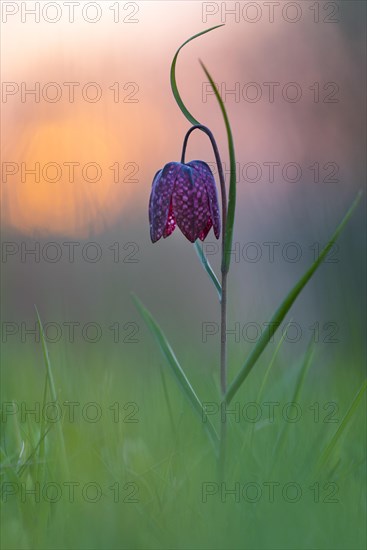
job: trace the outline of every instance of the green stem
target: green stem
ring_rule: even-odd
[[[223,398],[226,392],[227,364],[226,341],[227,289],[227,271],[225,268],[223,260],[225,252],[226,236],[227,206],[227,199],[224,175],[219,150],[212,132],[205,126],[198,124],[191,127],[186,134],[184,140],[181,159],[181,163],[185,163],[185,157],[188,140],[191,133],[196,129],[203,131],[209,138],[213,149],[216,161],[220,183],[222,203],[222,262],[221,309],[221,344],[220,367],[220,374],[222,398]]]
[[[221,377],[221,385],[222,399],[225,396],[227,387],[227,325],[227,272],[222,271],[222,289],[221,312]]]
[[[185,163],[185,156],[189,135],[196,129],[198,129],[205,133],[210,139],[213,150],[215,156],[220,184],[222,201],[222,253],[225,248],[225,237],[227,214],[227,201],[225,181],[222,164],[218,147],[215,140],[214,136],[210,130],[205,126],[200,124],[196,124],[189,129],[185,136],[183,146],[181,159],[181,163]]]
[[[205,73],[211,84],[223,115],[227,133],[230,163],[229,205],[227,199],[222,167],[221,163],[217,161],[219,177],[221,182],[222,198],[222,258],[221,265],[222,279],[221,302],[221,363],[220,367],[221,377],[221,386],[222,400],[225,400],[227,389],[226,317],[227,313],[227,276],[230,265],[232,243],[236,201],[236,165],[234,145],[231,129],[229,121],[224,104],[217,88],[211,76],[202,62],[200,62]],[[187,109],[178,91],[176,79],[176,66],[178,54],[183,47],[192,40],[224,25],[217,25],[193,36],[184,42],[177,51],[172,62],[170,76],[171,86],[174,97],[179,107],[184,115],[195,127],[199,127],[204,131],[206,131]],[[226,424],[222,422],[221,426],[220,461],[221,472],[223,473],[224,461],[224,453],[226,433]],[[211,133],[206,132],[212,142],[214,152],[219,154],[215,141],[211,137]]]
[[[221,291],[221,326],[220,374],[221,396],[223,401],[227,388],[227,295],[227,277],[228,269],[225,264],[226,237],[227,227],[227,198],[224,174],[218,147],[213,134],[207,127],[199,124],[194,124],[187,132],[184,140],[181,159],[181,163],[185,163],[185,157],[188,140],[191,133],[196,129],[203,131],[209,138],[213,149],[216,161],[220,183],[222,203],[222,253],[221,270],[222,274]],[[220,446],[220,469],[223,473],[225,455],[226,423],[222,421],[221,425]]]
[[[220,366],[221,380],[221,386],[222,402],[225,398],[227,387],[227,329],[226,331],[227,324],[227,271],[224,270],[222,260],[222,289],[221,312],[221,362]],[[219,460],[220,474],[221,478],[223,478],[225,469],[225,459],[226,437],[227,432],[226,417],[225,414],[223,419],[221,414],[220,446]]]

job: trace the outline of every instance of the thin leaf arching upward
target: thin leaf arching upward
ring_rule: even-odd
[[[231,253],[236,201],[236,170],[235,151],[232,133],[227,113],[222,99],[213,79],[203,63],[199,61],[213,89],[215,95],[218,102],[224,119],[227,135],[230,165],[229,197],[226,227],[222,227],[225,234],[225,248],[222,263],[222,271],[227,273],[229,269],[231,258]],[[176,68],[177,58],[180,51],[185,45],[196,38],[213,30],[223,26],[222,24],[210,28],[191,37],[182,44],[177,51],[173,59],[171,66],[170,77],[172,92],[177,103],[180,109],[188,121],[193,125],[201,124],[190,112],[185,105],[178,90],[176,78]]]
[[[46,377],[44,395],[44,399],[47,394],[47,384],[49,387],[51,398],[54,403],[57,403],[57,393],[51,365],[51,362],[46,342],[42,322],[37,307],[34,305],[38,322],[45,366],[46,372]],[[67,455],[65,445],[63,430],[61,423],[57,421],[57,429],[59,444],[61,449],[63,464],[66,474],[69,471]],[[41,435],[39,443],[41,446],[41,450],[43,453],[43,441],[47,433],[44,424],[41,430]]]
[[[367,388],[367,379],[362,384],[359,390],[355,396],[351,404],[343,418],[338,428],[330,441],[324,450],[319,460],[318,467],[319,472],[325,465],[330,457],[346,428],[349,424]]]
[[[224,400],[228,405],[251,371],[260,356],[296,299],[307,283],[324,260],[337,239],[340,235],[353,213],[361,198],[363,192],[359,192],[356,198],[332,236],[328,243],[322,251],[317,259],[288,294],[274,314],[265,330],[239,372],[230,386],[225,396]]]
[[[225,241],[224,252],[222,262],[222,271],[228,273],[230,265],[232,250],[232,245],[234,224],[236,203],[236,166],[235,151],[233,137],[229,120],[224,104],[218,89],[213,79],[204,64],[200,60],[200,63],[212,87],[222,113],[226,129],[230,164],[230,179],[228,199],[227,221],[226,226],[223,230],[225,230]]]
[[[180,109],[189,122],[193,125],[197,125],[201,123],[196,120],[190,112],[186,107],[182,99],[178,90],[176,79],[176,68],[177,58],[180,51],[185,45],[196,38],[201,36],[207,33],[224,25],[225,24],[221,24],[216,26],[212,27],[194,35],[184,42],[178,49],[173,59],[171,66],[170,75],[170,79],[172,92],[177,103]]]
[[[138,310],[150,331],[156,340],[160,348],[168,363],[181,391],[188,400],[196,414],[202,419],[203,410],[203,406],[192,386],[187,378],[163,332],[149,311],[145,308],[136,295],[132,293],[132,298]],[[210,420],[202,424],[206,431],[216,450],[218,443],[218,436]]]

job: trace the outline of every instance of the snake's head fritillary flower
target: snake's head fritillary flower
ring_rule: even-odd
[[[220,234],[220,215],[215,180],[210,168],[205,162],[195,160],[186,164],[175,162],[168,163],[154,177],[150,199],[149,208],[150,235],[153,243],[159,240],[162,236],[166,238],[173,232],[177,224],[186,238],[193,243],[198,239],[204,241],[212,226],[217,240]]]

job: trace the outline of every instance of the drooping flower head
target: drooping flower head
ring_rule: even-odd
[[[217,193],[214,177],[209,166],[203,161],[194,160],[186,164],[175,162],[167,163],[162,170],[158,171],[153,180],[149,206],[150,237],[153,243],[159,240],[162,236],[166,238],[173,232],[177,224],[186,238],[193,243],[198,239],[204,241],[212,226],[217,240],[220,234],[220,217]]]

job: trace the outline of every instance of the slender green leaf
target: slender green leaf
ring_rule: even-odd
[[[256,403],[260,404],[271,370],[274,364],[279,351],[287,335],[287,329],[291,322],[289,321],[280,339],[272,356],[268,366],[263,377],[262,381],[257,397],[255,401]],[[250,436],[250,444],[251,444],[255,428],[255,423],[252,423],[251,431]]]
[[[225,24],[221,24],[210,28],[198,33],[191,37],[182,44],[177,51],[173,59],[171,66],[170,75],[170,79],[172,91],[175,99],[179,107],[184,115],[187,119],[192,125],[197,125],[201,123],[196,120],[186,107],[182,99],[178,90],[176,79],[176,68],[177,58],[180,51],[185,45],[196,38],[224,25]]]
[[[218,293],[219,297],[219,301],[221,301],[222,293],[221,285],[210,264],[205,255],[201,245],[199,244],[198,240],[196,240],[194,245],[197,253],[201,261],[204,268],[208,274],[214,285]]]
[[[256,401],[258,404],[261,401],[264,391],[267,382],[272,368],[274,365],[277,356],[287,336],[287,330],[293,320],[291,319],[285,328],[273,354],[263,378],[259,391]],[[254,422],[253,427],[256,426]]]
[[[20,478],[14,464],[14,457],[13,459],[8,456],[3,448],[0,447],[0,452],[1,462],[0,471],[2,476],[6,475],[10,478],[12,482],[16,482],[16,483],[20,482]],[[0,487],[0,497],[2,497],[4,486],[3,482]]]
[[[132,293],[132,297],[138,310],[158,344],[169,365],[181,391],[190,403],[194,410],[202,420],[203,406],[201,402],[185,374],[163,332],[151,314],[143,305],[136,295]],[[207,418],[207,421],[202,423],[216,449],[217,449],[218,440],[218,436],[211,422]]]
[[[26,469],[31,465],[32,465],[32,461],[36,456],[37,451],[50,430],[52,429],[53,425],[50,425],[44,432],[35,446],[31,451],[27,458],[20,467],[17,473],[18,474],[20,478],[21,477]]]
[[[39,326],[41,340],[46,371],[46,380],[44,392],[44,399],[46,399],[47,391],[47,382],[49,387],[51,398],[53,402],[57,403],[57,394],[48,350],[44,335],[43,325],[36,305],[34,305]],[[66,473],[68,473],[68,463],[66,451],[63,431],[61,423],[57,421],[57,428],[58,438],[62,456],[63,463],[63,467]],[[44,425],[41,430],[39,444],[42,450],[44,439],[46,433]]]
[[[312,338],[305,354],[298,378],[296,384],[294,393],[291,402],[297,404],[299,400],[304,382],[309,369],[313,359],[314,351],[314,343]],[[290,423],[285,423],[277,441],[274,449],[273,454],[276,460],[278,460],[283,457],[283,452],[287,433],[290,427]],[[275,465],[275,459],[273,462],[273,468]]]
[[[356,198],[339,225],[328,243],[322,251],[317,259],[293,288],[286,297],[274,314],[259,340],[245,362],[239,373],[231,384],[225,396],[225,401],[228,405],[251,371],[260,356],[296,299],[307,283],[325,258],[344,228],[358,204],[363,192],[359,192]]]
[[[295,390],[292,401],[294,402],[298,402],[307,374],[312,362],[314,355],[314,341],[312,337],[306,352],[296,385]]]
[[[44,457],[45,453],[45,440],[44,435],[46,432],[46,424],[47,424],[45,415],[42,415],[41,421],[40,432],[39,444],[38,461],[38,466],[37,479],[40,483],[43,481],[42,477],[45,472],[45,461]],[[45,409],[47,398],[49,383],[49,379],[48,370],[46,369],[44,386],[42,410],[46,410]]]
[[[320,458],[318,465],[318,470],[322,468],[325,465],[336,446],[346,428],[349,424],[367,388],[367,380],[365,380],[361,387],[355,396],[349,408],[343,418],[339,426],[331,440],[323,452]]]
[[[227,133],[228,145],[229,150],[230,168],[229,200],[228,205],[227,220],[226,227],[222,229],[225,233],[225,251],[222,266],[222,270],[228,273],[231,259],[231,253],[236,201],[236,169],[235,152],[232,133],[227,113],[223,102],[219,92],[210,74],[202,62],[200,61],[203,69],[210,82],[221,109],[223,116]],[[172,61],[170,75],[171,86],[174,97],[180,109],[189,122],[194,125],[201,124],[190,112],[186,107],[182,99],[178,90],[176,78],[176,68],[177,58],[180,51],[186,44],[198,37],[224,25],[220,24],[199,33],[191,37],[183,43],[177,51]]]
[[[44,393],[44,399],[47,389],[47,383],[48,383],[50,390],[51,397],[52,401],[57,402],[57,397],[53,375],[52,371],[50,358],[49,355],[48,350],[44,336],[43,326],[40,317],[37,307],[34,305],[36,313],[39,326],[41,340],[44,359],[46,370],[47,379],[46,381]]]
[[[166,401],[168,411],[173,434],[176,440],[177,432],[174,420],[173,413],[170,400],[164,373],[163,368],[160,364],[160,368],[162,383],[164,396]]]
[[[227,273],[229,270],[232,252],[232,245],[234,224],[236,203],[236,168],[235,151],[232,133],[228,117],[222,98],[214,81],[210,74],[202,62],[200,61],[202,67],[212,87],[221,110],[223,116],[227,134],[228,145],[230,165],[230,173],[229,196],[227,215],[227,221],[225,229],[225,247],[222,266],[222,270]]]
[[[289,321],[280,339],[272,356],[263,378],[255,403],[259,404],[261,407],[261,400],[263,396],[264,391],[270,372],[274,364],[279,351],[287,335],[286,331],[291,321]],[[238,459],[235,471],[238,472],[243,466],[241,458],[243,452],[246,447],[251,447],[254,435],[255,427],[256,423],[254,421],[251,426],[250,430],[247,431],[243,437],[241,448],[238,454]]]

